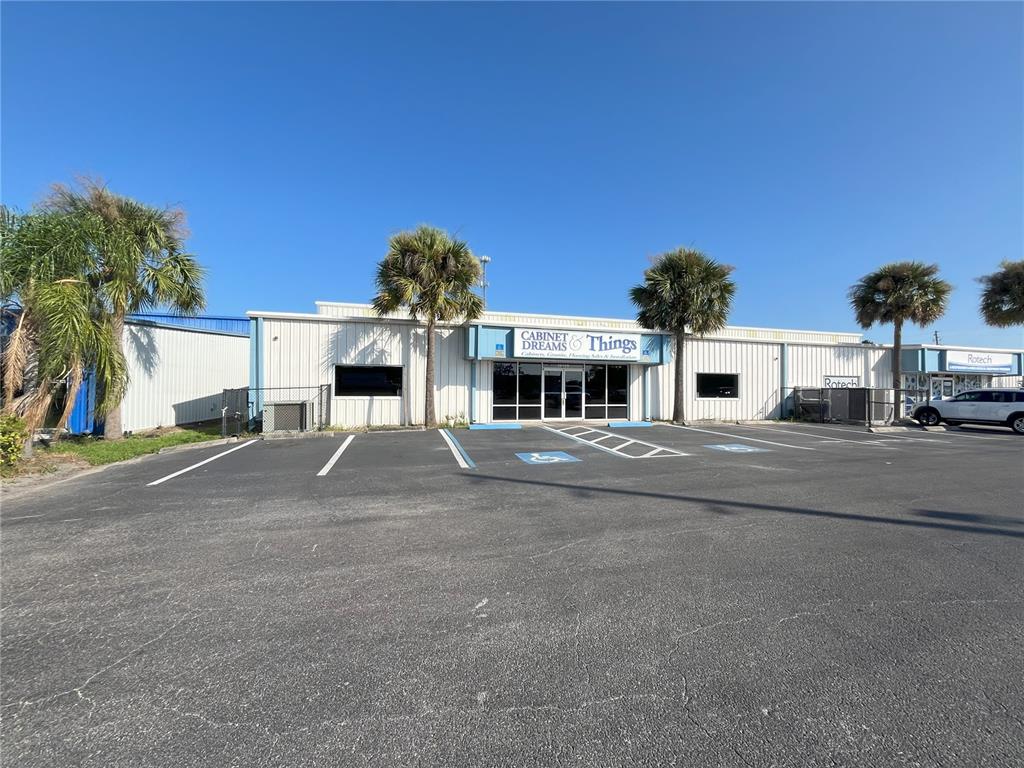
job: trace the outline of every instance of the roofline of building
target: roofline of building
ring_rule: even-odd
[[[583,321],[595,324],[604,323],[631,323],[640,328],[635,319],[594,316],[583,316],[520,312],[512,310],[493,310],[487,309],[481,318],[472,322],[482,324],[487,320],[487,315],[514,315],[526,318],[532,318],[550,320]],[[825,336],[855,336],[859,339],[863,338],[863,333],[856,331],[838,331],[816,330],[754,326],[728,325],[728,329],[742,331],[746,330],[766,332],[802,333],[819,334]],[[342,307],[352,307],[362,309],[372,309],[373,305],[368,303],[349,302],[315,301],[315,306]],[[656,331],[660,333],[667,333],[663,331]]]
[[[195,333],[229,336],[237,338],[249,338],[249,333],[236,332],[220,329],[213,329],[192,327],[168,323],[163,323],[151,320],[128,317],[125,320],[125,326],[129,325]]]

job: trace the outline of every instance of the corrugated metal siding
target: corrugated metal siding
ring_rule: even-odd
[[[201,315],[203,316],[186,316],[163,313],[141,313],[128,316],[128,321],[152,322],[158,324],[192,329],[213,331],[243,335],[249,335],[249,321],[247,317]]]
[[[382,323],[376,320],[337,322],[267,318],[264,322],[264,387],[306,387],[333,383],[334,365],[384,365],[403,366],[403,396],[399,398],[364,397],[332,397],[331,421],[334,426],[375,426],[411,423],[422,424],[425,420],[425,327],[412,325]],[[436,411],[439,420],[469,418],[470,361],[464,358],[465,342],[463,327],[439,330],[436,349]]]
[[[244,387],[248,382],[248,338],[244,337],[132,324],[127,324],[124,333],[124,344],[131,383],[122,404],[123,427],[127,432],[218,418],[220,414],[222,389]]]
[[[684,358],[687,399],[685,406],[685,418],[696,420],[734,420],[778,418],[780,414],[781,360],[782,345],[712,339],[688,340]],[[787,386],[822,386],[824,375],[859,376],[864,386],[885,387],[892,383],[888,349],[881,347],[853,345],[837,346],[833,345],[787,344]],[[656,419],[671,419],[673,404],[675,353],[672,364],[651,368],[651,416]],[[696,398],[696,373],[735,373],[739,375],[740,396],[736,399]]]
[[[823,387],[825,376],[859,376],[861,386],[874,387],[891,387],[891,368],[889,360],[888,349],[863,345],[820,346],[816,345],[789,345],[788,350],[787,387]]]

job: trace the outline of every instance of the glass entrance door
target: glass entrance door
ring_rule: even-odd
[[[954,393],[953,381],[952,377],[936,377],[932,376],[930,380],[931,400],[938,400],[948,397],[952,397]]]
[[[551,368],[545,367],[543,378],[544,386],[543,403],[544,407],[543,418],[547,420],[570,419],[583,419],[583,405],[584,397],[583,368]]]

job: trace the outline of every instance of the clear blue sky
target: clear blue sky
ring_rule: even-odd
[[[85,174],[103,177],[114,190],[156,204],[179,204],[189,212],[190,247],[209,269],[209,311],[234,314],[250,309],[312,311],[315,299],[369,301],[374,269],[391,233],[424,221],[448,228],[490,257],[491,308],[571,314],[632,315],[626,294],[653,255],[680,245],[694,246],[735,267],[739,287],[732,324],[836,330],[856,329],[844,295],[849,283],[884,261],[911,258],[937,262],[956,289],[948,315],[936,325],[944,342],[1002,346],[1024,344],[1021,330],[987,330],[977,316],[977,275],[992,271],[1001,259],[1024,259],[1024,7],[1020,3],[563,5],[139,4],[4,3],[2,7],[2,200],[26,209],[54,182]],[[867,333],[878,341],[890,337],[886,328]],[[909,332],[910,340],[930,338],[930,330]]]

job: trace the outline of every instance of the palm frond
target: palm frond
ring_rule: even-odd
[[[983,286],[980,305],[981,314],[987,324],[998,327],[1007,327],[1024,324],[1024,260],[1019,261],[1002,261],[1000,270],[977,279]]]
[[[715,261],[699,251],[681,248],[658,256],[644,274],[644,282],[630,289],[629,296],[637,311],[637,321],[645,327],[676,333],[704,335],[718,331],[726,325],[737,287],[730,276],[733,268]]]
[[[952,286],[940,278],[938,266],[914,261],[889,263],[863,277],[848,290],[848,298],[856,320],[865,329],[880,324],[910,322],[924,327],[934,322],[945,313]]]

